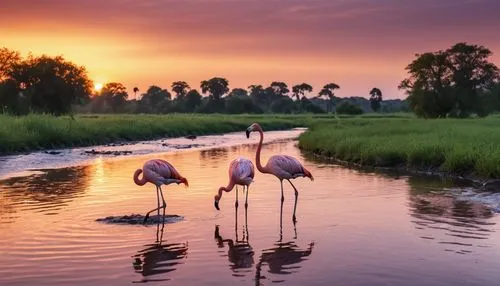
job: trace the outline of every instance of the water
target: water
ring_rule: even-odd
[[[64,155],[31,154],[32,165],[24,156],[2,157],[2,180],[0,184],[0,285],[127,285],[140,282],[155,285],[452,285],[499,285],[500,239],[498,232],[498,217],[487,199],[478,200],[472,190],[422,178],[367,173],[305,158],[296,147],[296,141],[283,139],[296,137],[301,130],[266,133],[266,141],[279,140],[263,146],[263,162],[274,154],[287,154],[297,157],[314,175],[315,181],[302,178],[293,181],[299,192],[296,226],[292,221],[294,197],[292,188],[286,182],[283,210],[280,215],[280,182],[270,175],[257,173],[249,192],[249,207],[246,213],[240,189],[240,205],[236,213],[234,205],[235,192],[226,193],[220,202],[221,212],[214,209],[213,198],[219,186],[226,185],[228,163],[239,155],[254,160],[257,137],[243,138],[244,134],[231,134],[198,138],[203,146],[178,151],[120,156],[93,156],[82,160],[78,151],[66,149]],[[183,216],[182,220],[174,223],[145,225],[107,224],[95,220],[108,216],[143,214],[156,206],[154,186],[148,185],[140,187],[133,184],[132,173],[149,158],[162,158],[172,163],[189,180],[190,188],[174,185],[164,188],[167,204],[166,214]],[[135,149],[140,143],[121,147]]]

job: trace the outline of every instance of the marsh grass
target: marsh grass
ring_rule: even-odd
[[[195,135],[216,134],[227,132],[242,131],[257,120],[266,130],[278,130],[301,126],[305,126],[310,119],[308,116],[294,117],[290,116],[218,115],[189,115],[183,114],[161,115],[82,115],[76,116],[74,120],[67,116],[57,117],[33,114],[28,116],[18,117],[0,115],[0,153],[10,153],[34,150],[103,144],[120,141],[146,140],[158,138],[187,136],[191,134]]]
[[[400,166],[406,166],[418,169],[435,169],[461,175],[474,175],[492,178],[500,178],[500,118],[494,117],[479,119],[451,119],[429,120],[399,117],[390,118],[386,117],[372,118],[349,118],[341,119],[337,122],[312,124],[310,130],[300,136],[299,145],[301,149],[312,151],[318,154],[364,165],[391,167]]]

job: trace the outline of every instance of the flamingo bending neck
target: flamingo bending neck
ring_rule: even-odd
[[[146,177],[145,179],[144,174],[140,180],[139,176],[142,172],[143,173],[142,169],[137,169],[134,174],[133,178],[136,185],[142,186],[146,184],[147,182]]]
[[[223,192],[223,191],[228,192],[230,192],[233,188],[235,184],[232,179],[230,181],[226,187],[220,187],[217,195],[216,195],[214,199],[217,201],[219,201],[222,196]]]

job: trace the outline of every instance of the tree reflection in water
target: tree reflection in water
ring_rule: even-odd
[[[73,167],[57,169],[41,170],[37,173],[29,176],[9,178],[0,182],[2,190],[2,202],[11,214],[18,211],[31,210],[35,210],[43,214],[52,215],[57,214],[59,210],[66,206],[77,197],[81,196],[88,187],[89,174],[89,166]]]
[[[156,237],[156,241],[152,244],[147,244],[143,250],[139,251],[133,257],[133,266],[136,273],[142,274],[143,279],[139,281],[134,281],[134,283],[141,283],[155,281],[166,281],[170,280],[168,277],[152,279],[151,276],[162,275],[176,270],[178,265],[182,263],[182,259],[187,257],[188,243],[173,243],[169,244],[163,242],[163,233],[165,222],[157,222]],[[163,210],[163,215],[165,215],[165,210]]]
[[[445,251],[455,252],[460,254],[464,254],[472,252],[474,247],[486,247],[485,242],[489,237],[492,230],[493,223],[488,220],[495,214],[485,206],[476,202],[461,200],[443,190],[443,184],[437,181],[432,182],[428,179],[415,177],[409,179],[410,189],[409,203],[410,215],[415,219],[411,221],[416,225],[415,228],[422,233],[421,238],[431,241],[435,241],[439,244],[445,245]],[[438,191],[431,191],[434,189]]]

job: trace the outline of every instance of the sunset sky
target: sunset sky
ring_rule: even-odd
[[[283,81],[290,85],[306,82],[312,84],[316,93],[324,83],[335,82],[341,86],[337,96],[367,96],[370,89],[375,86],[382,89],[385,98],[402,98],[406,95],[396,87],[406,74],[404,68],[414,58],[414,54],[446,48],[459,41],[484,45],[494,52],[493,61],[500,66],[500,1],[496,0],[253,0],[95,0],[78,1],[57,0],[0,0],[0,47],[18,50],[24,55],[31,51],[35,54],[61,55],[77,64],[86,66],[94,82],[118,81],[124,83],[130,90],[136,85],[143,91],[153,84],[169,88],[172,81],[185,80],[193,87],[199,88],[200,81],[216,76],[225,77],[230,81],[230,88],[259,84],[267,86],[273,81]]]

